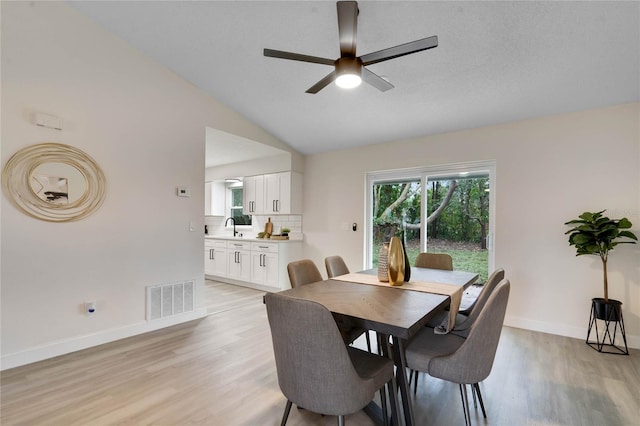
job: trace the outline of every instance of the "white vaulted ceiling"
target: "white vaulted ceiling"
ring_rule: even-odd
[[[433,35],[439,38],[439,47],[370,66],[371,70],[388,79],[396,87],[383,93],[365,84],[348,92],[332,84],[314,96],[304,92],[332,70],[328,66],[263,57],[264,47],[335,59],[339,56],[336,5],[334,1],[173,1],[71,2],[72,6],[160,63],[215,97],[302,153],[312,153],[471,128],[640,100],[640,2],[569,2],[359,1],[357,55],[363,54]]]

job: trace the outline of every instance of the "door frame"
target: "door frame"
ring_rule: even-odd
[[[476,174],[489,174],[489,225],[487,233],[488,266],[489,272],[494,270],[495,254],[495,243],[496,197],[497,192],[496,177],[496,160],[485,160],[468,162],[434,165],[410,168],[369,172],[365,173],[365,209],[364,218],[365,228],[363,246],[363,270],[372,268],[373,228],[373,220],[371,212],[373,208],[373,185],[377,183],[385,183],[400,182],[413,179],[421,179],[421,198],[425,200],[427,188],[427,179],[434,180],[441,178],[452,178],[456,176],[466,176]],[[426,209],[422,204],[421,209],[421,235],[426,235]],[[426,239],[422,244],[426,247]]]

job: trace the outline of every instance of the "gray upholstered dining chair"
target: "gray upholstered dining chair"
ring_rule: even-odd
[[[465,424],[470,425],[471,419],[467,395],[466,385],[470,384],[477,395],[485,418],[486,414],[478,383],[484,380],[491,372],[504,320],[510,289],[510,282],[504,278],[491,294],[477,318],[473,323],[466,338],[451,333],[441,335],[435,334],[431,328],[423,328],[407,345],[405,351],[407,365],[410,369],[425,372],[432,376],[459,384],[465,418]]]
[[[325,265],[329,279],[338,276],[347,274],[350,272],[346,264],[341,256],[330,256],[325,258]]]
[[[491,294],[500,281],[504,280],[505,274],[504,269],[500,268],[494,271],[488,278],[475,300],[467,307],[458,311],[456,318],[455,324],[452,330],[453,333],[464,337],[468,334],[468,330],[477,317]],[[429,320],[426,326],[434,328],[441,324],[444,319],[448,317],[448,311],[442,311]]]
[[[489,277],[474,302],[466,308],[459,311],[456,315],[455,325],[450,333],[466,338],[468,336],[471,326],[476,320],[486,303],[489,297],[498,284],[504,279],[505,275],[504,269],[500,268],[494,271]],[[444,319],[448,317],[448,311],[444,311],[433,317],[428,323],[426,327],[434,328],[441,324]],[[417,391],[418,381],[418,371],[410,370],[410,380],[413,381],[414,395]],[[475,399],[475,389],[473,394]]]
[[[385,385],[387,385],[390,397],[395,398],[392,382],[394,375],[394,364],[390,359],[344,345],[330,311],[321,304],[276,293],[269,293],[264,296],[271,332],[279,386],[287,401],[281,424],[285,425],[293,403],[308,410],[326,415],[338,415],[338,425],[344,425],[344,416],[359,411],[374,399],[376,392],[380,390],[383,414],[388,419],[387,412]]]
[[[293,288],[323,280],[322,275],[313,261],[309,259],[304,259],[291,262],[287,265],[287,270],[291,286]]]
[[[350,324],[348,319],[343,317],[338,317],[336,320],[343,335],[346,340],[352,339],[350,343],[364,333],[366,341],[368,351],[371,352],[371,343],[369,333],[366,329]],[[338,276],[347,274],[350,272],[346,264],[341,256],[331,256],[325,258],[325,265],[327,272],[328,278],[332,278]],[[345,332],[348,336],[344,336]]]
[[[453,263],[452,258],[449,254],[441,253],[426,253],[424,252],[417,255],[414,266],[435,269],[447,270],[452,271],[453,269]]]
[[[453,333],[465,337],[467,336],[471,326],[479,315],[491,294],[500,282],[504,279],[505,275],[504,269],[500,268],[494,271],[489,277],[475,300],[467,307],[465,309],[459,310],[459,314],[456,318],[456,322]],[[458,318],[459,316],[463,318]]]

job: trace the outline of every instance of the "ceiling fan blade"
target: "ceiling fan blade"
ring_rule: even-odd
[[[338,1],[337,4],[338,26],[340,49],[341,57],[356,57],[356,45],[357,25],[358,7],[356,1]]]
[[[333,71],[307,90],[306,89],[306,93],[315,94],[335,80],[336,76],[336,74],[335,70]]]
[[[394,86],[383,78],[363,67],[361,76],[363,80],[367,83],[383,92],[388,90],[394,88]]]
[[[360,57],[364,66],[373,64],[395,58],[433,48],[438,47],[438,40],[437,36],[432,36],[427,38],[422,39],[389,48],[367,54]]]
[[[330,59],[312,56],[306,55],[283,51],[264,48],[264,56],[269,57],[292,60],[329,65],[333,66],[335,63],[335,61]]]

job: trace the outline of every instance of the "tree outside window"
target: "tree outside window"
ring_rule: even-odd
[[[231,201],[230,216],[233,217],[236,225],[251,225],[251,215],[243,215],[243,187],[237,187],[235,188],[231,188]]]

